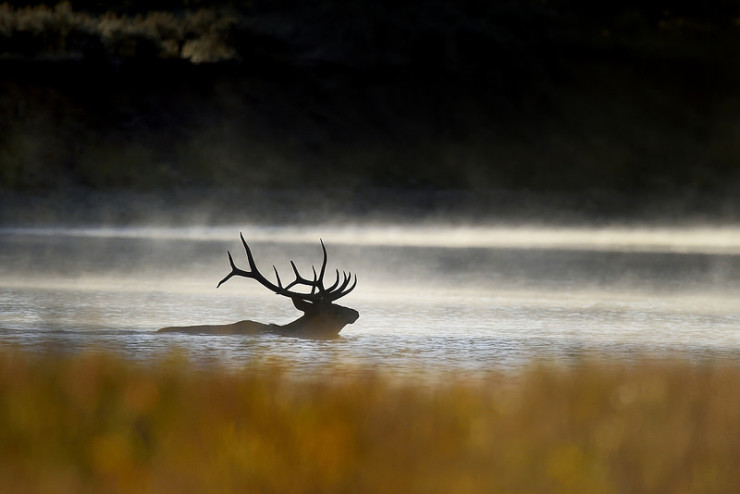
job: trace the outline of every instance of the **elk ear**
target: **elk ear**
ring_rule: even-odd
[[[305,301],[296,297],[291,297],[293,303],[296,309],[305,313],[313,311],[314,307],[312,303]]]

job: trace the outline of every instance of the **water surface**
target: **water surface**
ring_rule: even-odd
[[[630,359],[640,355],[669,356],[679,352],[696,358],[735,359],[740,355],[740,231],[732,228],[672,229],[411,226],[342,226],[286,227],[6,229],[0,232],[0,344],[31,350],[77,352],[92,348],[121,352],[131,359],[156,359],[176,349],[187,354],[193,361],[239,366],[251,361],[278,358],[305,370],[330,367],[339,373],[370,366],[400,374],[421,371],[476,375],[491,369],[515,369],[539,358],[569,363],[593,352],[616,359]],[[272,294],[253,280],[233,279],[217,290],[216,284],[229,270],[225,251],[231,250],[238,264],[246,265],[237,232],[243,231],[264,274],[271,274],[273,263],[289,279],[291,258],[306,273],[321,262],[320,236],[329,248],[329,269],[352,270],[360,279],[356,290],[338,303],[356,308],[362,316],[336,340],[320,341],[266,335],[252,336],[160,335],[153,332],[163,326],[228,323],[243,319],[285,324],[299,315],[287,299]]]

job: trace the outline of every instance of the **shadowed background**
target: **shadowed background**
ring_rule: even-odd
[[[311,202],[314,211],[348,210],[352,213],[409,211],[418,215],[450,210],[484,217],[523,212],[537,217],[556,211],[599,219],[657,215],[663,218],[737,218],[740,154],[740,6],[728,1],[583,2],[575,0],[389,2],[379,1],[209,1],[74,1],[55,5],[15,1],[0,5],[0,185],[3,222],[94,219],[126,221],[174,208],[189,213],[208,210],[205,220],[228,220],[219,211],[270,211],[287,216]]]

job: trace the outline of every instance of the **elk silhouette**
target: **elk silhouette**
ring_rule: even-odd
[[[336,271],[336,281],[329,287],[325,286],[324,277],[326,273],[327,253],[323,240],[320,240],[323,253],[323,260],[319,274],[313,266],[313,279],[307,279],[300,274],[294,262],[289,261],[296,277],[290,284],[283,285],[276,267],[273,266],[277,284],[273,283],[262,274],[257,267],[252,253],[242,234],[240,234],[249,266],[246,271],[236,266],[229,251],[228,257],[232,270],[218,283],[217,288],[234,276],[254,279],[262,285],[277,294],[290,298],[297,309],[304,313],[299,319],[284,325],[265,324],[249,320],[223,325],[208,325],[162,328],[157,332],[168,332],[214,334],[253,334],[265,332],[294,336],[317,338],[327,338],[336,337],[345,325],[354,323],[359,317],[358,311],[333,303],[338,299],[347,295],[354,289],[357,283],[356,274],[352,283],[353,274]],[[300,286],[310,288],[310,292],[294,290]]]

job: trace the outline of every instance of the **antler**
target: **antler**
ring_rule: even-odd
[[[236,266],[229,251],[228,256],[232,271],[218,283],[218,287],[234,276],[239,276],[254,279],[270,290],[280,295],[313,303],[330,303],[350,293],[355,287],[357,283],[357,278],[355,274],[353,284],[347,288],[352,278],[352,273],[342,272],[342,282],[340,283],[339,270],[336,270],[336,281],[327,289],[324,284],[324,278],[327,262],[327,253],[323,240],[320,240],[323,253],[323,260],[319,275],[313,267],[313,279],[309,280],[300,274],[294,262],[290,261],[296,279],[287,285],[283,287],[277,268],[273,266],[277,282],[277,285],[270,281],[258,270],[251,251],[241,232],[240,237],[245,250],[250,270],[243,270]],[[300,285],[312,288],[309,294],[290,290],[291,288]]]

